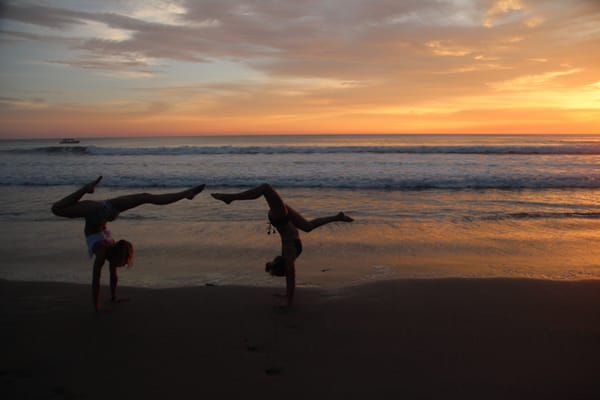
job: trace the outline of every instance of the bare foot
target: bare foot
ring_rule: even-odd
[[[193,199],[196,195],[204,190],[205,186],[204,184],[197,186],[192,188],[188,190],[189,194],[185,197],[188,199]]]
[[[99,176],[97,179],[92,182],[91,182],[86,185],[85,186],[86,193],[94,193],[95,189],[95,188],[99,183],[102,180],[103,176]]]
[[[354,220],[354,219],[346,215],[342,212],[341,211],[338,215],[339,220],[343,222],[353,222]]]
[[[226,204],[230,204],[232,200],[231,200],[227,194],[217,193],[212,193],[211,196],[216,199],[225,202]]]

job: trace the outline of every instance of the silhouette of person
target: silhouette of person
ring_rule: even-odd
[[[237,193],[215,193],[211,194],[214,198],[229,204],[233,201],[240,200],[252,200],[264,196],[269,206],[268,218],[271,225],[275,227],[280,236],[282,247],[281,255],[266,263],[266,271],[275,276],[286,276],[286,306],[292,306],[295,288],[295,261],[302,252],[302,243],[297,229],[307,232],[326,224],[333,222],[353,222],[352,218],[341,212],[335,215],[317,218],[312,220],[307,220],[283,201],[270,184],[262,184],[252,189]]]
[[[52,211],[54,215],[70,218],[85,218],[85,226],[84,230],[89,256],[95,258],[93,266],[92,295],[93,304],[96,311],[100,310],[99,300],[100,296],[100,287],[101,269],[107,260],[109,263],[111,298],[113,302],[128,300],[123,298],[117,298],[116,293],[118,278],[116,269],[125,265],[132,266],[134,253],[132,244],[125,240],[114,241],[107,227],[107,222],[115,220],[120,213],[143,204],[167,205],[185,198],[192,199],[205,188],[203,184],[180,192],[161,194],[140,193],[122,196],[104,201],[86,200],[80,200],[85,194],[94,192],[102,177],[101,176],[52,205]]]

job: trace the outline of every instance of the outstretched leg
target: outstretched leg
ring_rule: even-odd
[[[80,200],[85,194],[94,192],[95,188],[102,178],[100,175],[97,179],[87,184],[73,193],[53,204],[52,209],[51,209],[54,215],[71,218],[84,217],[97,209],[99,205],[96,201],[86,200],[82,201]]]
[[[309,232],[323,225],[333,222],[351,222],[355,220],[348,216],[341,212],[335,215],[323,217],[316,218],[311,220],[307,220],[300,214],[292,208],[288,206],[288,214],[293,224],[299,229],[305,232]]]
[[[279,195],[271,185],[267,184],[263,184],[243,192],[225,194],[227,193],[214,193],[210,195],[215,198],[229,204],[233,201],[238,200],[253,200],[258,198],[264,196],[268,204],[274,218],[278,218],[285,217],[286,213],[286,206]]]
[[[204,189],[205,185],[201,185],[179,192],[160,194],[141,193],[123,196],[112,199],[109,200],[112,205],[119,213],[138,206],[144,204],[165,205],[173,203],[186,198],[191,200]]]

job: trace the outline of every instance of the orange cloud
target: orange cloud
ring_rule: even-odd
[[[0,136],[144,134],[410,132],[557,132],[598,132],[598,100],[600,2],[587,0],[504,0],[484,2],[440,1],[394,2],[383,0],[360,2],[307,0],[302,2],[166,2],[134,1],[118,3],[91,0],[84,7],[68,1],[56,0],[52,6],[34,2],[7,1],[3,7],[0,45],[2,87]]]

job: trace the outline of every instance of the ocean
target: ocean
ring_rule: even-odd
[[[305,251],[297,262],[298,286],[341,287],[384,279],[443,278],[492,278],[501,277],[568,280],[600,279],[600,135],[281,135],[277,136],[221,136],[81,139],[76,144],[60,144],[58,140],[0,140],[0,192],[4,204],[0,211],[1,279],[90,282],[92,261],[86,255],[82,220],[59,218],[50,213],[51,204],[101,174],[104,178],[91,199],[104,199],[135,192],[164,193],[204,183],[208,187],[197,198],[162,207],[147,205],[126,212],[108,226],[116,238],[127,238],[136,246],[136,266],[121,273],[121,284],[145,287],[173,287],[210,284],[283,285],[282,281],[264,273],[264,263],[280,251],[278,238],[267,234],[266,203],[261,200],[224,204],[209,197],[211,192],[240,191],[268,181],[290,205],[310,219],[343,211],[357,220],[351,224],[335,223],[302,235]]]

